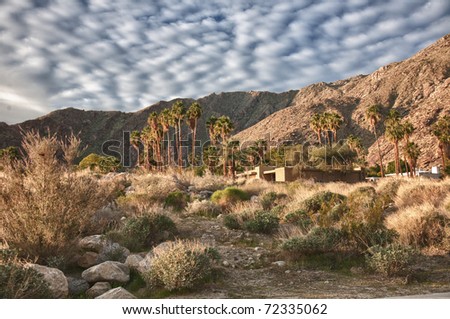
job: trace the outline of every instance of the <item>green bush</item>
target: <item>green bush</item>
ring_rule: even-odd
[[[409,247],[391,244],[385,247],[379,246],[374,246],[369,248],[366,257],[366,261],[369,268],[377,272],[387,276],[392,276],[408,274],[410,271],[410,267],[414,259],[415,252]]]
[[[300,228],[303,232],[307,232],[312,228],[314,224],[313,221],[309,215],[305,210],[298,210],[291,213],[290,213],[285,216],[285,220],[286,222],[294,224],[300,227]]]
[[[122,166],[120,162],[116,157],[110,156],[103,156],[93,153],[92,153],[87,156],[81,160],[78,166],[81,169],[85,169],[89,168],[91,170],[97,170],[102,173],[106,173],[113,172],[120,170]]]
[[[298,255],[308,255],[335,251],[343,242],[345,239],[343,233],[339,229],[333,228],[329,228],[315,227],[306,235],[302,237],[294,237],[287,240],[281,246],[283,250],[291,254]]]
[[[168,239],[167,236],[173,236],[176,232],[176,227],[174,222],[167,216],[160,214],[152,214],[143,216],[127,218],[122,226],[116,231],[112,231],[106,234],[106,237],[113,241],[118,243],[134,252],[145,250],[159,243]]]
[[[271,192],[267,193],[262,196],[261,203],[263,210],[269,210],[273,208],[276,204],[276,199],[277,201],[278,196],[276,192]]]
[[[238,220],[235,216],[231,215],[225,215],[224,218],[223,223],[224,221],[224,226],[230,229],[236,230],[241,228],[241,226]]]
[[[185,193],[180,191],[175,191],[170,193],[169,193],[165,200],[164,205],[165,209],[167,207],[171,207],[174,211],[179,212],[180,212],[186,208],[190,199],[188,194]]]
[[[246,201],[250,199],[250,195],[246,192],[238,188],[234,187],[228,187],[223,190],[219,190],[213,193],[211,197],[211,201],[220,205],[223,206],[230,204],[231,204],[242,201]]]
[[[51,298],[51,293],[48,285],[41,274],[33,269],[24,267],[24,263],[18,259],[16,253],[8,249],[0,249],[0,299],[30,299]]]
[[[256,212],[254,217],[244,222],[244,228],[250,232],[268,234],[272,233],[278,229],[279,223],[279,219],[276,215],[269,211],[260,211]]]
[[[217,251],[211,249],[197,242],[189,241],[175,241],[161,247],[157,247],[153,250],[154,256],[152,262],[152,266],[149,272],[144,275],[144,280],[152,287],[161,286],[170,291],[188,288],[192,288],[206,280],[211,274],[213,263],[218,256]]]
[[[327,191],[323,191],[315,194],[304,201],[303,204],[304,209],[310,214],[319,213],[325,207],[332,207],[338,204],[342,204],[346,197],[343,195]]]

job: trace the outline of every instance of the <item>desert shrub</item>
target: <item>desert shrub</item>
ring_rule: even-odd
[[[120,161],[116,157],[110,156],[103,156],[93,153],[92,153],[87,156],[81,160],[78,166],[81,169],[85,169],[89,168],[91,170],[97,170],[103,173],[116,172],[122,168]]]
[[[424,204],[428,203],[436,207],[440,206],[446,196],[450,193],[450,184],[434,181],[425,181],[420,183],[414,182],[405,183],[399,188],[398,192],[398,196],[395,201],[396,206],[400,209],[411,206]]]
[[[122,245],[135,252],[147,249],[167,239],[168,235],[173,235],[176,231],[176,227],[174,222],[168,216],[160,214],[151,214],[143,216],[133,217],[125,219],[124,223],[118,230],[107,233],[106,237]]]
[[[341,203],[345,200],[345,196],[327,191],[321,191],[306,199],[303,203],[304,208],[307,212],[311,214],[318,213],[324,206],[329,207],[333,207],[333,206]]]
[[[107,183],[87,175],[79,176],[67,165],[57,158],[70,158],[74,151],[72,145],[57,140],[55,136],[42,137],[37,133],[27,133],[24,137],[23,148],[27,156],[23,162],[19,162],[5,171],[4,183],[0,183],[0,233],[9,244],[11,248],[17,249],[20,256],[26,256],[37,260],[44,264],[48,258],[54,256],[66,256],[74,253],[73,247],[75,242],[82,236],[84,231],[89,228],[93,214],[111,200],[113,192],[113,180]]]
[[[152,262],[152,266],[147,274],[143,277],[150,286],[161,286],[171,291],[187,288],[192,288],[206,279],[211,273],[214,260],[217,256],[217,253],[201,243],[192,241],[175,241],[161,247],[157,247],[153,250],[154,256]]]
[[[189,200],[189,195],[181,191],[176,191],[169,193],[165,200],[164,205],[164,207],[169,207],[173,209],[174,211],[179,212],[183,210],[187,207]]]
[[[450,214],[435,208],[431,203],[415,206],[405,208],[391,215],[387,219],[387,226],[399,232],[399,239],[402,244],[418,247],[440,246],[446,239],[448,230],[450,227]]]
[[[235,216],[231,215],[225,215],[224,218],[223,223],[224,221],[224,226],[228,228],[228,229],[232,229],[236,230],[241,228],[241,225],[239,221]]]
[[[226,205],[235,203],[241,201],[246,201],[250,199],[250,198],[249,194],[242,190],[238,188],[234,187],[228,187],[223,190],[219,190],[214,192],[211,197],[211,201],[218,204],[222,206],[226,206]]]
[[[342,233],[339,229],[334,228],[330,228],[314,227],[305,236],[289,238],[283,242],[281,248],[285,251],[293,255],[294,257],[298,255],[306,255],[329,252],[336,250],[342,243],[345,239]]]
[[[410,272],[410,267],[413,261],[415,253],[410,247],[393,244],[384,247],[380,246],[374,246],[369,248],[366,257],[366,261],[369,268],[377,272],[387,276],[393,276],[406,274]]]
[[[265,210],[269,210],[273,208],[276,204],[276,199],[277,201],[278,196],[276,192],[269,192],[265,194],[264,194],[261,199],[261,205],[264,211]]]
[[[273,212],[269,211],[259,211],[254,214],[251,219],[246,220],[243,225],[245,229],[251,232],[258,233],[269,234],[274,232],[278,228],[279,224],[279,219]]]
[[[0,249],[0,299],[28,299],[51,298],[51,293],[47,284],[42,275],[33,269],[25,267],[25,262],[19,259],[14,251],[7,249]]]
[[[221,207],[218,205],[210,201],[206,200],[202,200],[202,201],[197,200],[193,202],[188,204],[188,206],[187,210],[189,214],[200,216],[209,217],[217,217],[221,212]]]
[[[288,213],[284,218],[286,222],[294,224],[298,226],[303,232],[307,232],[312,228],[314,224],[313,221],[309,215],[305,210],[298,210],[291,213]]]

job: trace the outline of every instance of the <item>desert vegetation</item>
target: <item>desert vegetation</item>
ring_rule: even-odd
[[[329,276],[343,276],[340,271],[352,273],[356,280],[372,280],[380,277],[387,286],[396,279],[412,283],[402,292],[450,286],[450,277],[438,282],[434,274],[447,266],[450,247],[450,180],[387,178],[374,183],[317,183],[307,180],[281,183],[233,178],[227,173],[205,170],[201,177],[195,169],[164,168],[156,165],[152,171],[136,169],[130,171],[107,173],[87,165],[83,171],[73,162],[79,155],[80,140],[73,136],[61,141],[54,135],[25,134],[21,157],[11,152],[2,157],[0,208],[2,251],[0,282],[2,298],[42,298],[55,296],[96,297],[99,286],[122,286],[138,297],[158,297],[183,295],[200,296],[219,290],[226,292],[224,297],[233,297],[237,293],[228,277],[246,285],[247,281],[274,278],[275,282],[294,271],[308,274],[321,269]],[[223,128],[214,131],[216,143],[229,144]],[[263,143],[258,143],[251,150],[254,157],[267,154]],[[428,274],[416,273],[429,260],[438,260]],[[50,274],[59,274],[65,284],[57,285],[49,279]],[[333,130],[329,129],[327,144],[335,145]],[[55,294],[54,287],[67,287],[67,292]],[[359,144],[357,140],[348,145],[356,151]],[[293,286],[285,291],[297,295],[298,291]],[[80,291],[74,288],[74,282],[83,287]],[[160,150],[159,156],[164,157],[167,150]],[[334,296],[339,297],[339,289],[335,288]],[[100,163],[91,155],[92,163]],[[316,294],[323,297],[325,290]],[[337,277],[345,281],[348,277]]]

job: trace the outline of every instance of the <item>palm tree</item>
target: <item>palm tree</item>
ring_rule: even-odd
[[[155,157],[155,160],[157,164],[157,167],[162,168],[162,153],[161,149],[162,145],[161,141],[163,136],[162,129],[160,125],[160,118],[158,114],[159,113],[153,112],[149,115],[148,119],[148,123],[151,131],[151,137],[153,145],[153,153]]]
[[[388,140],[394,144],[395,156],[395,167],[396,175],[399,175],[400,171],[399,147],[399,141],[404,138],[404,129],[401,120],[400,115],[397,110],[392,109],[389,113],[388,118],[386,121],[386,131],[385,133]]]
[[[329,120],[328,118],[329,123],[329,127],[333,134],[333,138],[334,142],[337,142],[337,131],[341,126],[343,124],[343,120],[342,116],[336,113],[329,113]]]
[[[319,144],[323,144],[322,143],[321,137],[323,124],[322,121],[322,114],[318,113],[315,113],[312,117],[310,123],[310,128],[316,133],[318,138]]]
[[[404,145],[405,151],[404,158],[405,166],[407,162],[408,162],[406,156],[407,158],[406,150],[408,143],[409,145],[410,139],[410,138],[415,129],[413,124],[409,121],[407,120],[402,124],[404,133],[404,138],[403,136],[404,141]],[[408,176],[409,176],[411,169],[408,171],[408,167],[405,168],[407,168],[406,171]]]
[[[170,166],[171,164],[171,149],[170,140],[171,142],[170,135],[170,127],[175,125],[172,116],[170,109],[166,108],[160,113],[159,120],[161,124],[163,132],[163,134],[166,133],[167,141],[167,165]]]
[[[433,126],[433,133],[437,138],[439,142],[438,147],[439,147],[441,156],[443,169],[447,168],[446,167],[446,151],[450,144],[450,116],[446,115],[438,120]]]
[[[347,138],[346,143],[352,151],[356,152],[357,155],[360,162],[363,163],[365,162],[364,155],[365,150],[360,137],[357,137],[351,134]]]
[[[202,114],[202,109],[200,105],[196,102],[195,102],[190,105],[190,106],[186,114],[189,127],[190,127],[192,134],[192,165],[195,166],[196,164],[195,155],[195,151],[196,133],[198,124],[198,120]]]
[[[151,130],[149,126],[145,126],[142,131],[141,134],[141,139],[144,145],[144,164],[146,169],[150,169],[150,153],[149,155],[151,140]]]
[[[234,126],[229,117],[225,116],[220,116],[215,123],[214,127],[214,131],[217,135],[215,136],[220,136],[222,145],[223,147],[223,175],[226,176],[227,174],[227,160],[228,156],[227,147],[226,147],[229,136],[231,132],[234,128]]]
[[[240,157],[239,151],[240,149],[240,141],[236,140],[232,140],[234,141],[229,141],[226,146],[226,147],[230,149],[231,153],[231,166],[230,164],[231,170],[231,174],[234,180],[235,176],[236,166],[236,158]]]
[[[130,141],[131,144],[136,151],[137,153],[137,161],[136,166],[139,166],[140,162],[140,151],[139,147],[141,139],[141,132],[140,132],[136,130],[134,131],[132,131]]]
[[[182,144],[181,139],[182,133],[181,135],[182,122],[185,116],[185,109],[184,105],[182,101],[176,101],[173,105],[171,110],[172,116],[174,120],[176,123],[176,143],[178,158],[178,165],[180,169],[182,166]]]
[[[325,134],[326,141],[327,145],[331,146],[332,142],[332,140],[330,136],[331,130],[331,113],[327,112],[325,112],[320,115],[322,130]]]
[[[215,145],[217,141],[217,137],[218,137],[215,131],[215,125],[218,119],[215,116],[211,116],[206,122],[206,126],[208,130],[209,138],[210,136],[211,145]]]
[[[373,131],[377,145],[378,152],[380,165],[380,169],[381,177],[384,177],[383,159],[382,156],[378,138],[377,133],[376,127],[377,123],[381,120],[381,106],[377,104],[371,106],[366,110],[365,114],[365,118],[369,121]]]
[[[409,163],[411,177],[415,176],[416,167],[418,158],[419,157],[421,152],[417,144],[413,142],[408,142],[405,149],[407,160],[408,158],[408,165]]]

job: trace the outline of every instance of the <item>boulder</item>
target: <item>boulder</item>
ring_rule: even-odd
[[[86,291],[86,295],[90,298],[95,298],[103,294],[112,289],[111,284],[107,282],[97,282],[90,288]]]
[[[137,254],[131,254],[126,258],[125,265],[126,265],[131,269],[138,269],[140,262],[144,259],[141,255]]]
[[[89,282],[97,282],[104,281],[113,282],[126,283],[130,280],[129,269],[125,264],[119,262],[111,261],[107,261],[100,264],[85,270],[82,274],[82,278]]]
[[[77,264],[81,267],[86,269],[91,267],[99,263],[98,260],[99,255],[98,253],[89,251],[90,252],[86,252],[77,260]]]
[[[47,282],[53,298],[65,298],[68,296],[69,292],[68,282],[67,279],[62,271],[58,269],[35,264],[30,264],[26,266],[32,269],[43,275],[44,280]]]
[[[77,296],[85,292],[89,289],[89,285],[88,282],[81,278],[67,277],[69,293],[69,295],[73,296]]]
[[[123,263],[126,259],[130,253],[130,251],[126,248],[117,243],[108,242],[101,250],[98,256],[98,263],[101,263],[107,261],[118,261]]]
[[[112,289],[105,293],[95,298],[96,299],[136,299],[136,297],[125,289],[121,287],[117,287],[117,288]]]
[[[89,251],[100,253],[108,243],[108,239],[107,241],[103,236],[104,235],[94,235],[82,238],[79,242],[79,247],[84,250]]]
[[[136,268],[137,269],[139,273],[144,274],[148,272],[151,268],[152,261],[154,256],[153,252],[150,252],[141,260]]]

